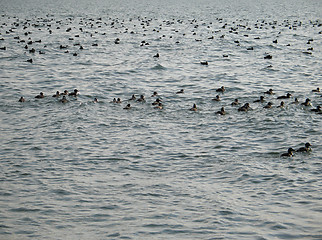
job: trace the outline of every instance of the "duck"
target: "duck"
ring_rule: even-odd
[[[226,113],[224,107],[222,107],[221,110],[216,112],[216,114],[225,115]]]
[[[194,103],[192,108],[190,108],[190,111],[197,111],[198,110],[196,104],[195,105]]]
[[[266,106],[262,107],[266,109],[272,108],[272,104],[273,106],[272,102],[268,102]]]
[[[117,98],[115,102],[116,103],[122,103],[122,100],[119,98]]]
[[[93,101],[94,103],[98,103],[100,101],[95,97]]]
[[[154,105],[158,105],[161,101],[162,100],[158,98],[151,104]]]
[[[211,100],[213,101],[221,101],[220,96],[218,94],[216,97]]]
[[[293,156],[293,152],[296,151],[292,148],[289,148],[287,152],[288,153],[285,153],[281,154],[281,157],[292,157]]]
[[[131,101],[136,100],[135,94],[133,94],[131,98],[128,100]]]
[[[145,98],[144,95],[140,95],[140,98],[136,101],[139,102],[145,102]]]
[[[60,94],[63,95],[68,95],[69,94],[68,90],[64,90],[64,92]]]
[[[156,97],[158,94],[155,90],[151,96],[152,97]]]
[[[128,104],[122,109],[131,109],[131,105],[129,104]]]
[[[254,101],[254,103],[258,103],[258,102],[262,103],[265,102],[264,97],[265,96],[260,96],[260,99]]]
[[[269,89],[268,91],[264,92],[264,94],[268,94],[271,95],[275,94],[273,91],[273,89]]]
[[[66,98],[66,96],[62,96],[64,97],[60,100],[60,102],[65,103],[69,102],[68,101]]]
[[[279,108],[284,108],[284,104],[285,105],[284,101],[281,101],[280,105],[276,107]]]
[[[182,89],[178,91],[177,90],[176,94],[183,94],[184,93],[184,89]]]
[[[288,99],[293,95],[289,93],[288,92],[286,96],[280,96],[276,98],[278,99]]]
[[[225,90],[226,90],[224,86],[223,86],[220,88],[216,89],[216,92],[220,92],[221,93],[225,92]]]
[[[312,101],[308,98],[307,98],[304,103],[303,103],[300,105],[307,106],[312,106],[311,102],[309,101]]]
[[[245,103],[243,106],[238,109],[238,111],[248,112],[246,111],[250,110],[250,106],[249,103]]]
[[[316,112],[322,112],[321,106],[317,106],[315,109],[311,109],[311,111]]]
[[[290,103],[293,104],[299,104],[299,102],[298,98],[295,98],[294,102]]]
[[[74,92],[69,93],[69,96],[77,96],[79,93],[80,92],[76,89],[74,89]]]
[[[56,94],[55,94],[51,97],[59,97],[60,96],[60,92],[58,91],[57,90]]]
[[[163,105],[160,101],[159,104],[155,107],[153,108],[158,109],[163,109]]]
[[[240,104],[238,99],[237,98],[230,104],[233,106],[239,105]]]
[[[34,97],[37,98],[44,98],[45,97],[43,93],[44,92],[40,92],[40,94]]]
[[[25,101],[24,97],[19,97],[21,98],[17,101],[21,102],[25,102]]]
[[[311,147],[310,149],[311,144],[308,142],[306,144],[305,142],[305,147],[302,147],[296,150],[296,152],[307,152],[311,151]]]
[[[320,92],[320,88],[318,86],[316,89],[312,90],[312,92],[319,93]]]

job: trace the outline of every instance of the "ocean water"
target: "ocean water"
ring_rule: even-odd
[[[322,239],[322,132],[321,115],[310,110],[322,105],[321,93],[313,93],[313,89],[322,88],[322,19],[322,2],[318,0],[301,1],[297,0],[193,1],[136,1],[13,0],[0,2],[0,164],[0,239],[261,239]],[[298,149],[307,142],[311,142],[312,152],[296,154],[292,157],[279,157],[290,147]],[[63,103],[51,96],[57,92],[80,90],[77,97],[67,96],[69,102]],[[163,109],[155,109],[152,104],[157,97],[150,97],[155,90],[162,101]],[[285,108],[278,108],[281,101],[276,98],[291,93],[293,97],[284,100]],[[127,101],[133,96],[145,95],[146,102]],[[239,112],[238,108],[248,102],[251,108],[248,112]],[[236,97],[240,100],[240,106],[230,106]],[[253,103],[261,96],[265,96],[265,103]],[[40,100],[34,97],[42,91],[46,97]],[[226,109],[227,115],[216,114],[222,107]],[[313,106],[301,105],[309,97]],[[227,90],[223,94],[215,91],[222,86]],[[269,89],[274,89],[275,95],[263,94]],[[271,109],[262,108],[269,102],[274,103]],[[189,111],[193,104],[197,105],[198,111]],[[113,98],[120,98],[123,103],[114,103]],[[222,101],[211,100],[218,94]],[[26,102],[17,102],[22,95]],[[131,103],[131,110],[122,109]],[[185,94],[175,94],[183,88]],[[270,54],[273,59],[263,59]],[[296,97],[300,104],[293,104]]]

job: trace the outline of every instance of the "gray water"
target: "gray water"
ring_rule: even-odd
[[[1,16],[0,55],[0,145],[0,239],[322,239],[322,174],[321,115],[310,110],[322,104],[321,93],[311,92],[322,85],[321,46],[321,22],[322,2],[318,0],[217,1],[72,1],[13,0],[0,2]],[[303,146],[310,141],[313,151],[284,158],[279,156],[290,147],[297,149]],[[70,101],[64,104],[52,96],[56,91],[65,91],[79,90],[79,97],[66,97]],[[236,97],[242,104],[249,102],[252,110],[240,113],[231,103]],[[157,97],[150,97],[155,90],[162,99],[164,110],[156,109],[151,104]],[[252,103],[271,87],[276,95],[265,95],[266,103]],[[277,108],[281,101],[276,97],[292,93],[291,99],[285,99],[285,108]],[[146,96],[146,102],[127,101],[133,94]],[[221,102],[212,101],[221,85],[227,90],[220,94]],[[227,114],[222,116],[215,113],[225,106]],[[308,97],[313,105],[306,107],[301,105]],[[113,98],[122,98],[122,104],[112,103]],[[274,104],[272,109],[262,108],[270,101]],[[189,110],[195,102],[199,109],[195,112]],[[35,99],[39,92],[44,92],[45,98]],[[129,103],[133,107],[129,110],[122,109]],[[297,97],[301,104],[291,104]],[[175,93],[184,88],[184,95]],[[22,95],[26,102],[17,102]],[[273,59],[263,59],[269,53]],[[95,96],[100,102],[93,103]],[[68,47],[60,50],[60,45]]]

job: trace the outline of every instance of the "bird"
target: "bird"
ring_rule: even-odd
[[[130,109],[132,107],[130,106],[132,105],[128,104],[122,109]]]
[[[316,112],[322,112],[321,107],[322,106],[318,106],[314,109],[311,109],[311,111]]]
[[[243,106],[238,109],[238,111],[248,112],[246,111],[250,110],[250,106],[249,103],[245,103]]]
[[[293,95],[289,93],[288,92],[286,96],[280,96],[276,98],[278,99],[287,99],[291,97]]]
[[[74,92],[69,93],[69,96],[77,96],[79,93],[80,92],[76,89],[74,89]]]
[[[40,92],[40,94],[34,97],[37,98],[44,98],[45,97],[43,93],[44,92]]]
[[[306,144],[305,142],[305,147],[302,147],[296,150],[296,152],[307,152],[311,151],[311,147],[310,149],[311,144],[308,142]]]
[[[183,94],[184,93],[184,89],[182,89],[178,91],[177,90],[176,94]]]
[[[261,103],[265,102],[264,97],[265,96],[260,96],[260,99],[254,101],[254,103],[260,102]]]
[[[273,89],[269,89],[268,91],[264,92],[264,94],[268,94],[271,95],[275,94],[273,91]]]
[[[189,109],[192,111],[197,111],[198,110],[196,104],[193,104],[193,107]]]
[[[272,108],[272,102],[268,102],[266,106],[262,107],[266,109]]]
[[[224,107],[222,107],[221,110],[216,112],[217,114],[224,115],[226,114]]]
[[[296,151],[292,148],[289,148],[287,153],[285,153],[281,154],[281,157],[289,157],[293,156],[293,152]]]
[[[62,96],[64,97],[60,100],[60,102],[65,103],[69,102],[68,101],[66,98],[66,96]]]
[[[279,108],[284,108],[284,104],[285,105],[284,101],[281,101],[280,105],[276,107]]]
[[[312,92],[320,92],[320,88],[318,86],[316,89],[312,90]]]
[[[211,100],[215,101],[221,101],[220,96],[218,94],[216,97]]]
[[[312,101],[308,98],[307,98],[304,103],[303,103],[300,105],[307,106],[312,106],[311,102],[309,101]]]
[[[216,88],[216,92],[220,92],[221,93],[225,92],[225,90],[226,90],[224,86],[221,87],[217,89]]]
[[[233,106],[239,105],[239,100],[237,98],[230,104]]]
[[[51,97],[59,97],[60,96],[60,92],[58,91],[57,90],[56,94],[55,94]]]

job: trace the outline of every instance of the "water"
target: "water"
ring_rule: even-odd
[[[0,51],[1,180],[0,191],[0,239],[301,239],[322,239],[321,162],[321,115],[309,111],[322,103],[321,93],[311,91],[322,86],[321,47],[321,1],[218,1],[72,1],[14,1],[1,1],[0,47],[7,47]],[[307,142],[312,143],[312,151],[289,158],[279,157],[290,147],[297,149]],[[76,88],[81,92],[77,98],[67,97],[69,102],[65,104],[50,96],[57,91],[72,90]],[[236,97],[243,104],[249,101],[252,111],[240,112],[230,104]],[[146,96],[146,103],[130,102],[132,109],[123,110],[132,94]],[[164,110],[155,109],[151,104],[156,98],[151,96],[155,90],[163,100]],[[286,101],[284,109],[277,108],[281,101],[275,98],[289,92],[294,96]],[[252,103],[271,87],[276,95],[265,95],[266,103]],[[211,100],[218,94],[215,90],[222,86],[226,88],[219,103]],[[296,96],[302,104],[307,97],[311,99],[312,107],[292,104]],[[228,113],[223,116],[215,114],[223,105]],[[262,109],[268,101],[273,102],[273,109]],[[47,97],[43,99],[33,98],[42,91]],[[120,98],[124,101],[120,105],[112,102],[113,98]],[[198,108],[197,112],[188,111],[195,102]],[[271,60],[263,58],[268,54],[274,56]],[[200,61],[208,61],[208,66],[200,65]],[[17,102],[22,95],[27,102]],[[184,88],[185,94],[175,93]],[[92,102],[95,97],[99,99],[98,103]],[[60,50],[60,45],[69,47]],[[34,47],[35,53],[28,52]],[[119,44],[114,43],[119,38]]]

